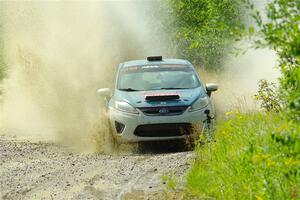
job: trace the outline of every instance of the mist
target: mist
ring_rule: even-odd
[[[8,66],[8,76],[3,83],[4,93],[2,109],[2,117],[1,127],[8,133],[21,137],[33,139],[59,142],[83,151],[102,151],[104,147],[100,143],[107,144],[103,135],[108,129],[103,110],[105,102],[97,95],[96,90],[102,87],[112,87],[115,70],[120,62],[130,59],[142,59],[152,53],[164,54],[156,44],[147,45],[153,37],[151,29],[148,25],[147,13],[151,7],[150,3],[130,2],[1,2],[2,11],[1,18],[1,24],[3,31],[5,61]]]

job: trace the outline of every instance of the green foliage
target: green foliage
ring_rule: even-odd
[[[188,174],[186,192],[186,196],[194,196],[200,199],[277,199],[300,199],[300,125],[292,121],[288,121],[283,117],[278,114],[274,115],[270,114],[242,114],[238,112],[230,112],[227,121],[222,122],[217,128],[215,134],[217,142],[212,144],[212,155],[211,155],[207,144],[196,150],[197,154],[197,159]]]
[[[267,19],[264,21],[259,12],[253,12],[253,15],[259,27],[261,28],[260,33],[262,39],[255,42],[260,46],[268,46],[275,50],[279,56],[279,66],[282,73],[282,77],[280,80],[280,92],[282,100],[285,102],[285,107],[291,118],[298,120],[300,120],[300,24],[300,5],[299,0],[274,0],[269,2],[266,9],[267,13]]]
[[[164,192],[165,196],[165,199],[182,199],[182,190],[180,189],[180,185],[177,177],[172,174],[166,174],[162,176],[162,184],[166,185],[165,186]]]
[[[212,68],[216,69],[221,67],[222,61],[229,51],[229,48],[235,39],[236,39],[243,27],[241,16],[243,0],[194,0],[190,1],[182,0],[167,0],[167,5],[162,6],[158,13],[161,15],[166,14],[162,25],[167,36],[169,37],[171,45],[168,52],[174,56],[185,58],[196,64],[210,69]]]
[[[178,185],[178,181],[176,177],[175,177],[170,174],[168,175],[166,175],[162,176],[162,182],[167,184],[168,189],[171,190],[175,190]]]
[[[258,33],[260,39],[256,40],[257,47],[270,47],[276,51],[279,56],[279,67],[282,73],[279,89],[273,84],[263,80],[259,82],[260,88],[256,97],[261,103],[262,108],[271,111],[264,114],[255,113],[243,114],[236,112],[227,113],[230,117],[218,125],[215,132],[217,142],[212,144],[212,152],[208,144],[196,149],[197,158],[189,172],[187,179],[186,196],[194,196],[200,199],[300,199],[300,126],[299,122],[300,118],[300,15],[300,4],[298,0],[273,0],[268,2],[266,19],[262,17],[260,13],[254,10],[254,6],[248,3],[252,0],[246,0],[260,29]],[[255,27],[250,27],[248,31],[250,35],[255,35]]]
[[[281,103],[280,98],[279,98],[276,84],[272,82],[270,82],[270,83],[266,80],[263,79],[258,82],[259,88],[257,94],[254,96],[257,101],[259,101],[262,109],[268,112],[279,112],[281,109]]]

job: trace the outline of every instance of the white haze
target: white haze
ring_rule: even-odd
[[[151,4],[134,2],[1,2],[1,23],[3,30],[5,61],[8,65],[8,77],[4,82],[4,98],[2,108],[2,128],[7,133],[15,134],[19,137],[42,139],[61,142],[77,149],[87,151],[106,151],[104,145],[110,142],[104,140],[104,135],[108,131],[107,122],[102,111],[101,98],[95,93],[98,87],[112,87],[114,73],[118,63],[129,59],[141,59],[152,53],[163,54],[160,49],[160,44],[156,45],[148,41],[154,38],[148,23],[148,15]]]

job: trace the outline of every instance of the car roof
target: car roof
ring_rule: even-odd
[[[128,61],[124,62],[121,66],[123,67],[138,66],[150,65],[161,64],[177,64],[190,65],[192,64],[188,61],[183,59],[162,59],[162,61],[149,61],[145,59],[143,60],[136,60]]]

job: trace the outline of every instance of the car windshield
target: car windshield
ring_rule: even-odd
[[[117,88],[124,91],[142,91],[151,90],[174,89],[187,89],[199,87],[200,83],[197,76],[194,71],[192,67],[185,65],[147,65],[143,66],[135,66],[122,68],[119,73]]]

